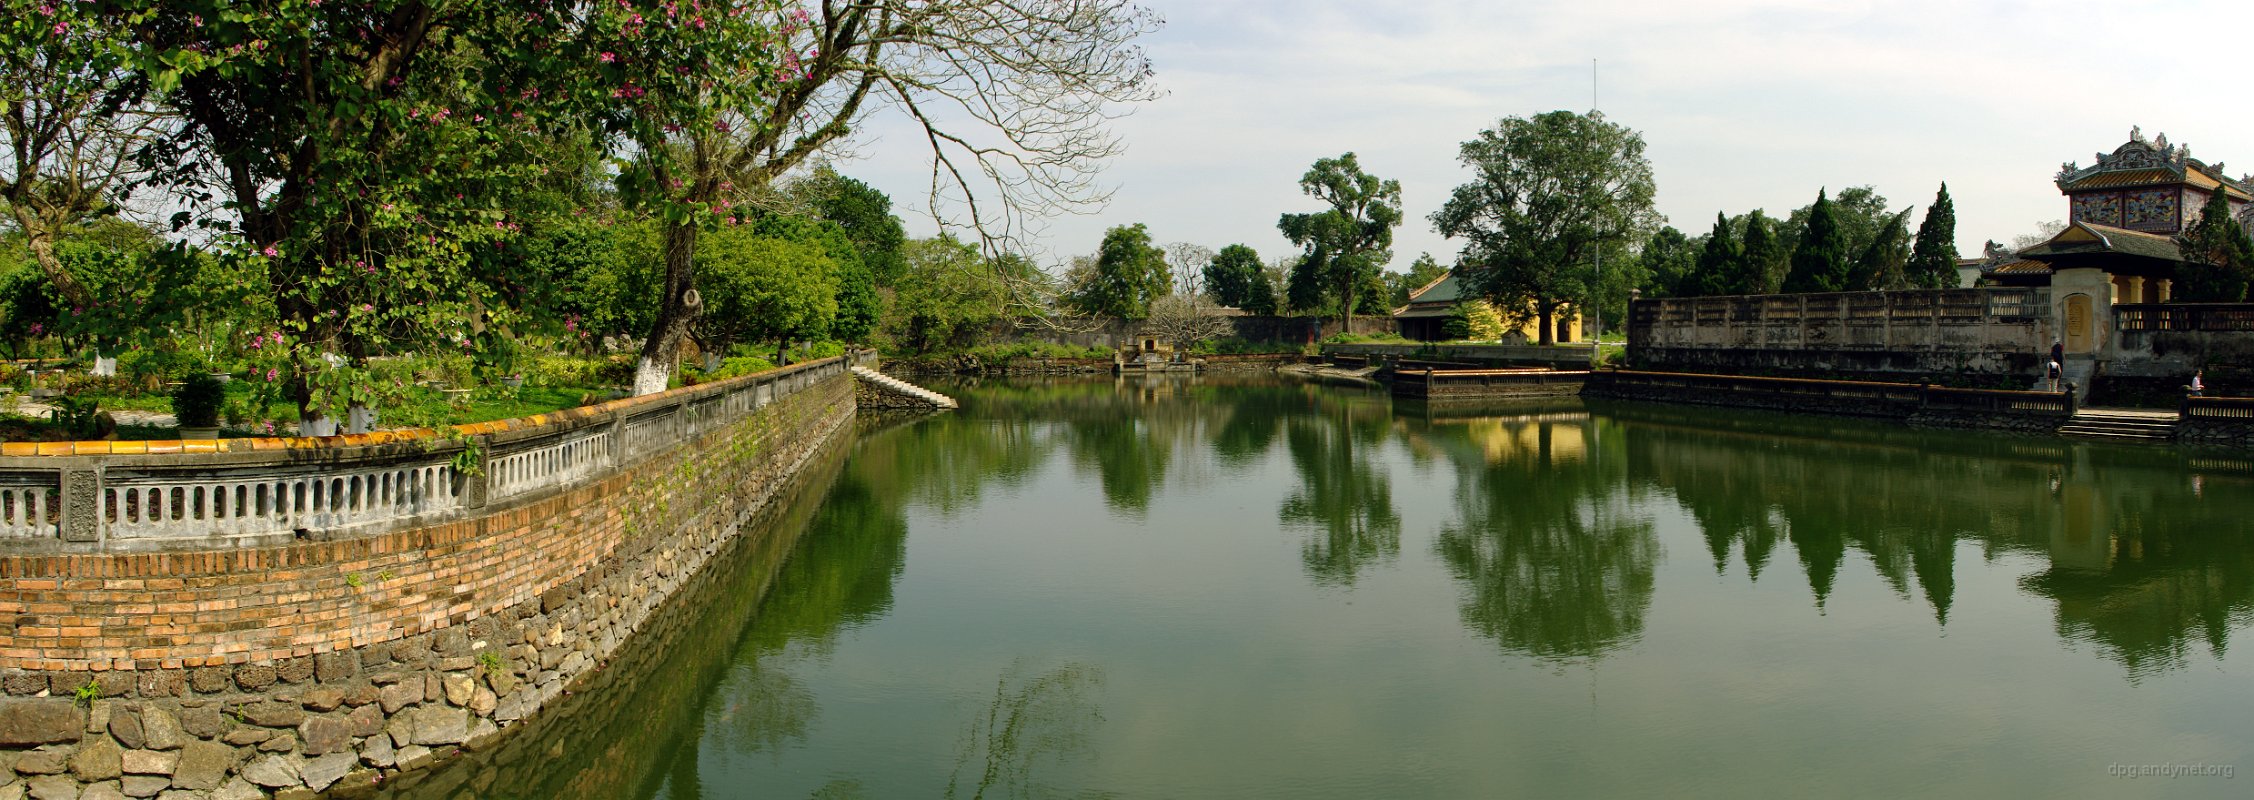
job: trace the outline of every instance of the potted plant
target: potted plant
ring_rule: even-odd
[[[196,374],[187,378],[172,396],[172,405],[182,439],[217,439],[220,415],[225,402],[224,385],[209,374]]]

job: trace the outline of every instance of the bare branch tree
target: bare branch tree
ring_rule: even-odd
[[[1232,332],[1233,327],[1227,319],[1218,315],[1216,307],[1203,297],[1195,295],[1172,294],[1153,302],[1144,327],[1171,341],[1178,347],[1186,348],[1199,342],[1222,337]]]
[[[917,127],[932,159],[927,208],[943,229],[972,231],[993,264],[1029,250],[1023,234],[1043,217],[1100,206],[1111,194],[1093,176],[1124,148],[1108,128],[1126,103],[1152,99],[1151,66],[1134,40],[1162,23],[1156,15],[1123,0],[799,0],[783,14],[789,78],[756,119],[738,112],[738,124],[693,136],[697,176],[663,176],[710,188],[709,198],[738,187],[766,187],[814,158],[846,147],[869,114],[901,113]],[[658,323],[645,345],[636,390],[660,386],[697,307],[689,281],[694,227],[680,226],[667,237],[668,278]],[[1038,276],[996,268],[990,276],[1009,288],[1010,306],[1022,314],[1051,319],[1056,287]]]
[[[1193,297],[1206,295],[1205,279],[1204,275],[1206,268],[1214,259],[1214,250],[1188,242],[1175,242],[1165,246],[1169,266],[1173,272],[1176,289],[1181,293]]]
[[[86,32],[59,33],[51,46],[8,49],[0,58],[0,145],[8,155],[0,161],[0,202],[25,235],[34,259],[59,294],[72,305],[85,306],[94,300],[81,282],[66,269],[54,252],[59,237],[66,228],[122,207],[128,188],[142,171],[136,165],[133,152],[159,132],[165,119],[143,108],[113,108],[122,75],[94,64],[99,44]]]

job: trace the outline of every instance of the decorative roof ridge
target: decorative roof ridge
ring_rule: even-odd
[[[2063,163],[2053,181],[2063,190],[2071,184],[2101,173],[2146,169],[2166,169],[2181,179],[2188,179],[2188,173],[2195,172],[2242,193],[2254,195],[2254,191],[2247,180],[2228,178],[2222,161],[2210,164],[2192,157],[2188,146],[2177,144],[2171,145],[2164,133],[2148,142],[2142,134],[2140,127],[2132,127],[2129,139],[2110,153],[2096,153],[2093,164],[2085,168],[2072,161]]]

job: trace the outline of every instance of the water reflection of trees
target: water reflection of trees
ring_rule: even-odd
[[[1281,442],[1298,481],[1277,512],[1283,526],[1309,532],[1301,551],[1308,574],[1319,583],[1348,585],[1373,565],[1398,557],[1401,519],[1393,505],[1390,475],[1374,459],[1391,437],[1394,420],[1386,395],[1303,384],[1280,384],[1265,378],[1153,376],[1101,381],[1078,379],[982,385],[965,407],[969,417],[1004,426],[1036,420],[1052,428],[1076,468],[1094,475],[1110,509],[1141,516],[1172,474],[1196,467],[1197,458],[1210,449],[1217,467],[1240,470],[1268,456]]]
[[[1351,585],[1364,569],[1398,556],[1402,520],[1393,505],[1389,475],[1372,463],[1371,454],[1383,445],[1386,429],[1357,424],[1350,414],[1297,417],[1286,423],[1285,445],[1301,483],[1283,502],[1278,513],[1283,526],[1312,531],[1301,550],[1306,571],[1318,584]]]
[[[1460,612],[1467,627],[1511,651],[1551,660],[1595,658],[1638,640],[1651,600],[1660,548],[1650,519],[1638,516],[1617,443],[1584,414],[1569,418],[1484,418],[1411,429],[1449,453],[1457,465],[1457,520],[1441,527],[1434,549],[1462,587]]]
[[[1633,406],[1604,406],[1605,414],[1620,420],[1632,476],[1668,488],[1701,526],[1718,571],[1726,568],[1733,549],[1756,575],[1780,535],[1792,544],[1820,607],[1826,600],[1850,550],[1866,555],[1876,573],[1906,599],[1914,590],[1944,624],[1952,607],[1957,548],[1970,543],[1986,554],[2020,552],[2043,557],[2048,567],[2023,581],[2023,589],[2054,602],[2058,633],[2069,640],[2090,642],[2137,676],[2182,665],[2197,645],[2221,654],[2231,631],[2254,622],[2254,506],[2254,488],[2244,468],[2166,448],[2126,449],[2077,445],[2058,440],[1969,436],[1786,417]]]

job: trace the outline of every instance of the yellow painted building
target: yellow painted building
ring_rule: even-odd
[[[1466,297],[1452,270],[1429,284],[1411,293],[1407,304],[1391,313],[1402,337],[1416,341],[1443,341],[1448,339],[1445,324],[1453,308]],[[1521,322],[1508,313],[1502,315],[1507,330],[1497,341],[1508,344],[1531,344],[1540,342],[1538,322],[1528,308]],[[1553,320],[1555,341],[1560,344],[1584,342],[1586,337],[1585,326],[1572,305],[1561,306]],[[1485,300],[1472,300],[1484,304]]]

